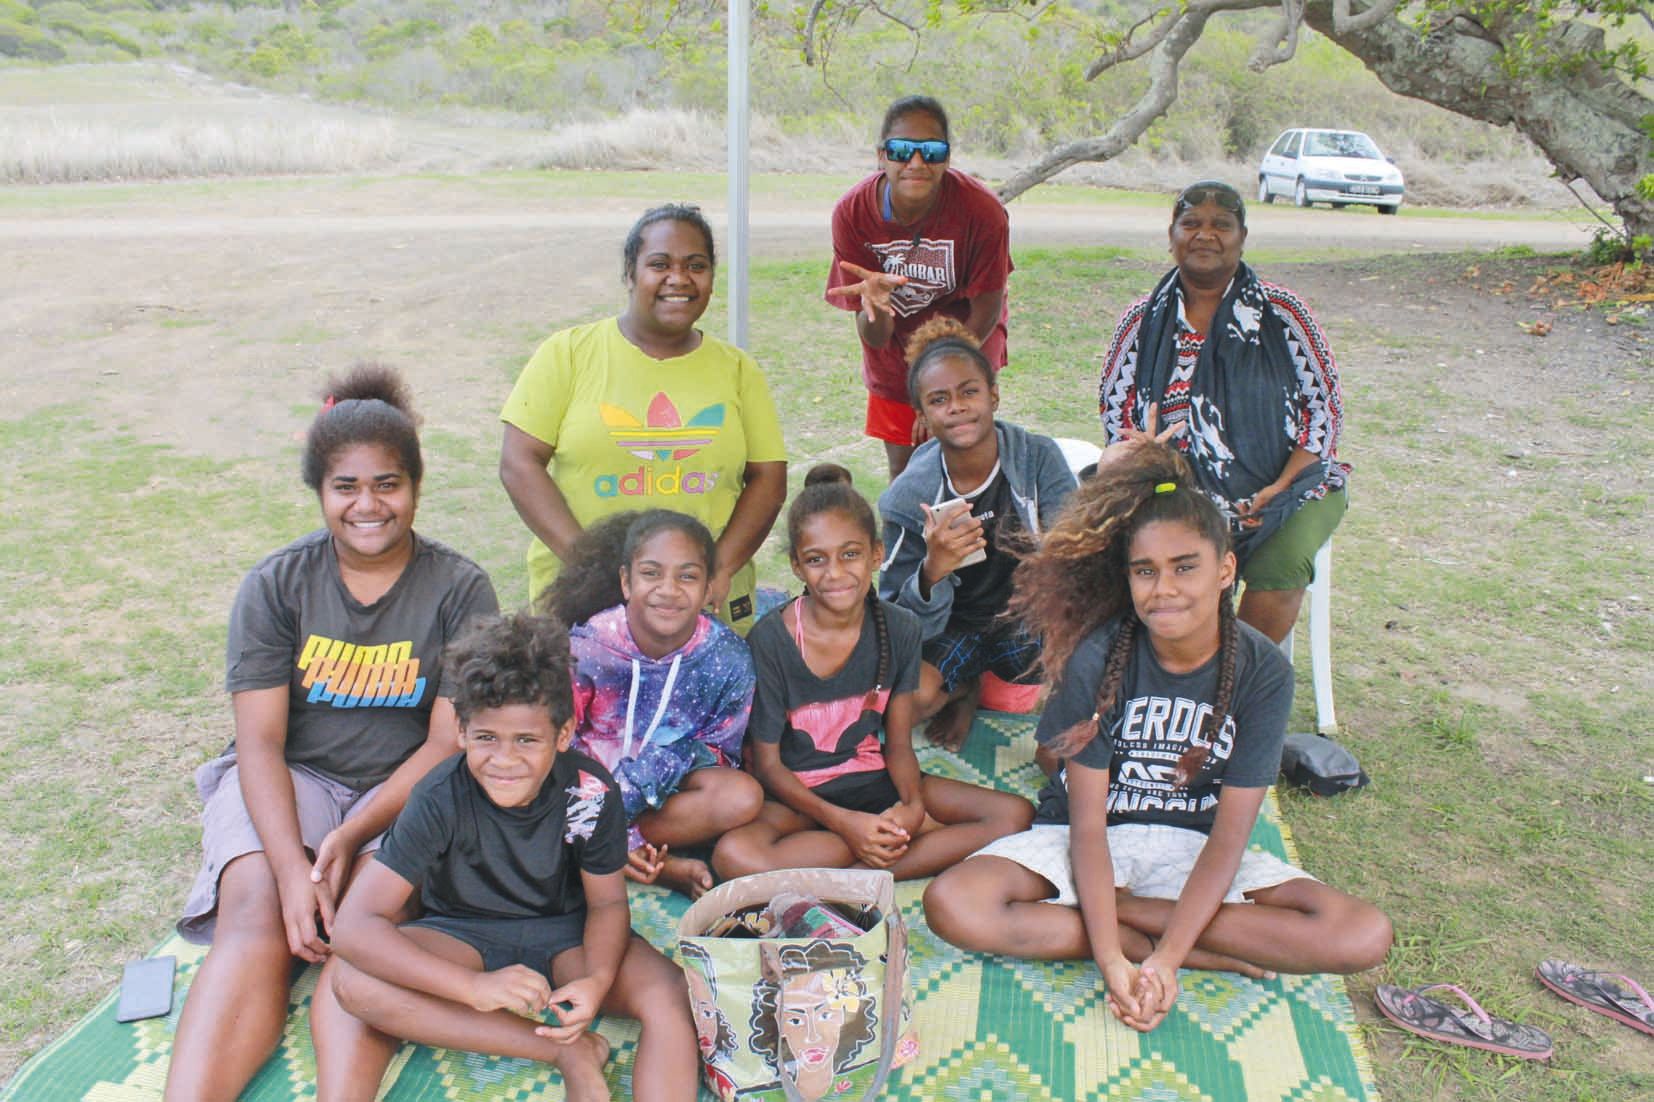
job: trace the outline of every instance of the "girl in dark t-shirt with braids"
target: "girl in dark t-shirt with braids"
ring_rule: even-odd
[[[1080,486],[1039,547],[1017,567],[1012,608],[1044,639],[1044,659],[1056,684],[1036,732],[1047,763],[1057,770],[1031,830],[996,841],[938,878],[925,893],[926,919],[939,936],[968,949],[1044,959],[1093,959],[1102,973],[1110,1009],[1124,1024],[1146,1032],[1159,1024],[1176,1000],[1179,967],[1303,973],[1361,971],[1381,963],[1392,941],[1390,922],[1374,907],[1322,884],[1274,856],[1246,848],[1265,793],[1277,773],[1293,687],[1290,663],[1263,635],[1234,617],[1232,591],[1236,570],[1224,519],[1194,483],[1187,463],[1152,432],[1134,432],[1105,452],[1097,475]]]
[[[756,821],[726,833],[714,852],[714,868],[724,879],[779,868],[864,866],[890,869],[897,880],[930,876],[997,837],[1024,829],[1033,811],[1023,798],[920,772],[912,744],[913,697],[919,678],[920,631],[914,614],[879,599],[871,583],[881,552],[872,507],[849,485],[849,472],[831,463],[813,469],[787,515],[792,570],[805,585],[805,595],[767,614],[749,634],[757,683],[747,733],[752,770],[768,794]]]

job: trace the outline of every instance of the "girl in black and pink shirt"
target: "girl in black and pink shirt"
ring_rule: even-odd
[[[877,598],[872,578],[882,553],[872,508],[852,487],[844,469],[827,464],[812,471],[787,517],[792,570],[805,585],[805,594],[763,618],[749,635],[757,681],[748,734],[751,767],[768,794],[757,821],[726,834],[714,852],[714,868],[725,878],[778,868],[863,866],[890,869],[899,880],[932,875],[995,838],[1025,829],[1033,808],[1023,798],[921,773],[912,745],[913,695],[919,680],[921,633],[915,614]]]

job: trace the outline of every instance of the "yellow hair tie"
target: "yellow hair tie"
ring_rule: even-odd
[[[1154,488],[1154,493],[1157,495],[1174,492],[1177,488],[1177,483],[1168,481],[1157,484]]]

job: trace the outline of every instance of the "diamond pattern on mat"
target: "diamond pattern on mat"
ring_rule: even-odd
[[[561,1080],[549,1065],[521,1058],[493,1057],[475,1053],[451,1050],[435,1050],[432,1054],[440,1070],[440,1079],[450,1098],[481,1098],[498,1099],[502,1102],[518,1102],[536,1097],[544,1086]]]
[[[1300,1004],[1313,1009],[1330,1023],[1353,1023],[1353,1008],[1341,977],[1325,974],[1283,976],[1280,981],[1285,991]]]
[[[1280,997],[1266,985],[1232,973],[1182,970],[1179,974],[1180,992],[1176,1006],[1185,1015],[1220,1041],[1226,1041],[1242,1032]]]
[[[930,775],[982,786],[996,787],[1002,784],[1002,780],[984,772],[953,754],[936,747],[928,747],[916,752],[916,757],[923,772]]]
[[[1354,1102],[1364,1096],[1352,1095],[1323,1075],[1312,1083],[1305,1083],[1288,1094],[1282,1102]]]
[[[1011,973],[1036,1002],[1049,1014],[1057,1026],[1065,1025],[1074,1020],[1097,1002],[1101,994],[1095,970],[1072,962],[1058,962],[1004,958],[995,962],[995,966]]]
[[[940,989],[976,957],[936,936],[923,921],[922,903],[900,908],[909,931],[909,982],[915,998],[924,998]]]
[[[1088,1096],[1088,1102],[1195,1102],[1217,1102],[1187,1079],[1174,1065],[1155,1054],[1135,1063],[1112,1080],[1100,1091]]]
[[[1034,1072],[1023,1065],[1009,1047],[991,1036],[986,1040],[944,1058],[925,1073],[886,1090],[885,1099],[918,1102],[936,1100],[1015,1100],[1019,1102],[1058,1102],[1063,1096],[1053,1094]]]

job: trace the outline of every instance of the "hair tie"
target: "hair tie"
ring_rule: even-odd
[[[1177,482],[1168,481],[1157,484],[1154,488],[1154,494],[1159,495],[1174,492],[1177,488]]]
[[[319,412],[325,413],[332,409],[337,403],[335,396],[332,393],[326,396]]]

